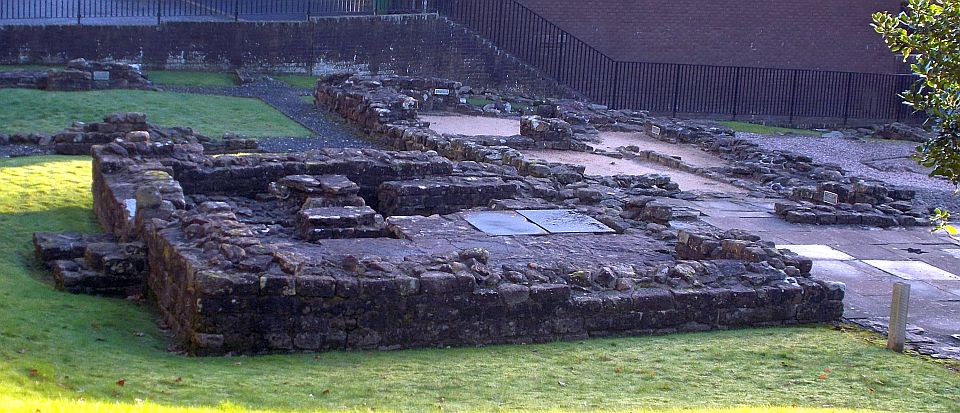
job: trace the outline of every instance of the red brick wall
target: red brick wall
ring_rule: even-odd
[[[617,60],[762,67],[795,68],[883,73],[896,73],[901,66],[869,25],[871,13],[881,10],[899,10],[901,0],[517,0]]]

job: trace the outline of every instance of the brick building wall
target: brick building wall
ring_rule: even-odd
[[[901,0],[622,0],[516,0],[617,60],[760,67],[792,68],[880,73],[902,72],[902,66],[870,26],[872,12],[900,10]]]

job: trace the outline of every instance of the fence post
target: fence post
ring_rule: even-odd
[[[565,33],[560,33],[558,36],[558,59],[556,69],[556,80],[562,84],[563,64],[565,44],[566,44],[566,37]]]
[[[846,126],[848,122],[849,114],[849,109],[852,85],[853,76],[853,72],[848,72],[847,81],[846,93],[844,102],[843,125]]]
[[[82,6],[82,0],[77,0],[77,24],[79,25],[81,24]]]
[[[305,21],[309,21],[312,13],[312,0],[307,0],[307,8],[306,12]]]
[[[910,284],[898,282],[894,284],[890,318],[888,329],[888,339],[887,348],[897,352],[903,352],[905,341],[909,299],[910,293]]]
[[[162,0],[157,0],[157,14],[156,12],[157,18],[157,23],[158,27],[161,23],[162,7]]]
[[[674,97],[672,109],[672,117],[676,117],[679,107],[680,82],[680,75],[681,65],[677,64],[675,73],[674,90]]]
[[[794,120],[796,100],[798,78],[799,70],[794,68],[793,72],[793,76],[791,90],[790,110],[789,115],[789,122],[792,127]]]
[[[733,118],[734,122],[737,119],[739,106],[740,90],[740,75],[741,69],[738,65],[735,70],[734,80],[735,84],[734,91],[733,114]]]
[[[620,77],[621,72],[620,68],[621,66],[620,61],[614,61],[615,69],[615,73],[613,87],[613,93],[611,109],[616,109],[620,107],[619,105]]]
[[[239,20],[239,8],[240,4],[239,0],[235,0],[235,5],[234,3],[235,9],[235,22],[238,22]]]

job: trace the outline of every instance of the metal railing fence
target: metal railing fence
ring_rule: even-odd
[[[902,103],[899,95],[917,79],[910,75],[882,74],[813,70],[620,61],[614,59],[515,0],[0,0],[0,25],[4,20],[73,21],[81,24],[94,18],[120,23],[124,19],[161,23],[165,20],[272,20],[289,21],[321,16],[378,15],[421,13],[437,13],[469,29],[563,85],[580,93],[590,100],[616,108],[642,109],[657,113],[728,115],[735,119],[745,117],[782,117],[793,123],[795,119],[822,118],[846,121],[853,119],[920,121],[925,117]]]
[[[903,104],[899,94],[917,80],[913,75],[879,74],[834,71],[619,61],[614,59],[515,0],[439,0],[438,13],[466,27],[554,79],[560,84],[572,88],[592,101],[616,108],[642,109],[658,113],[727,115],[733,118],[760,117],[781,117],[792,123],[798,119],[817,118],[834,119],[846,123],[851,119],[903,121],[922,121],[925,117]]]

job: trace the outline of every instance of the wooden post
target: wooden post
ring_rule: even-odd
[[[898,352],[902,352],[904,348],[910,291],[910,285],[902,282],[898,282],[894,284],[890,320],[888,330],[888,339],[887,348]]]

